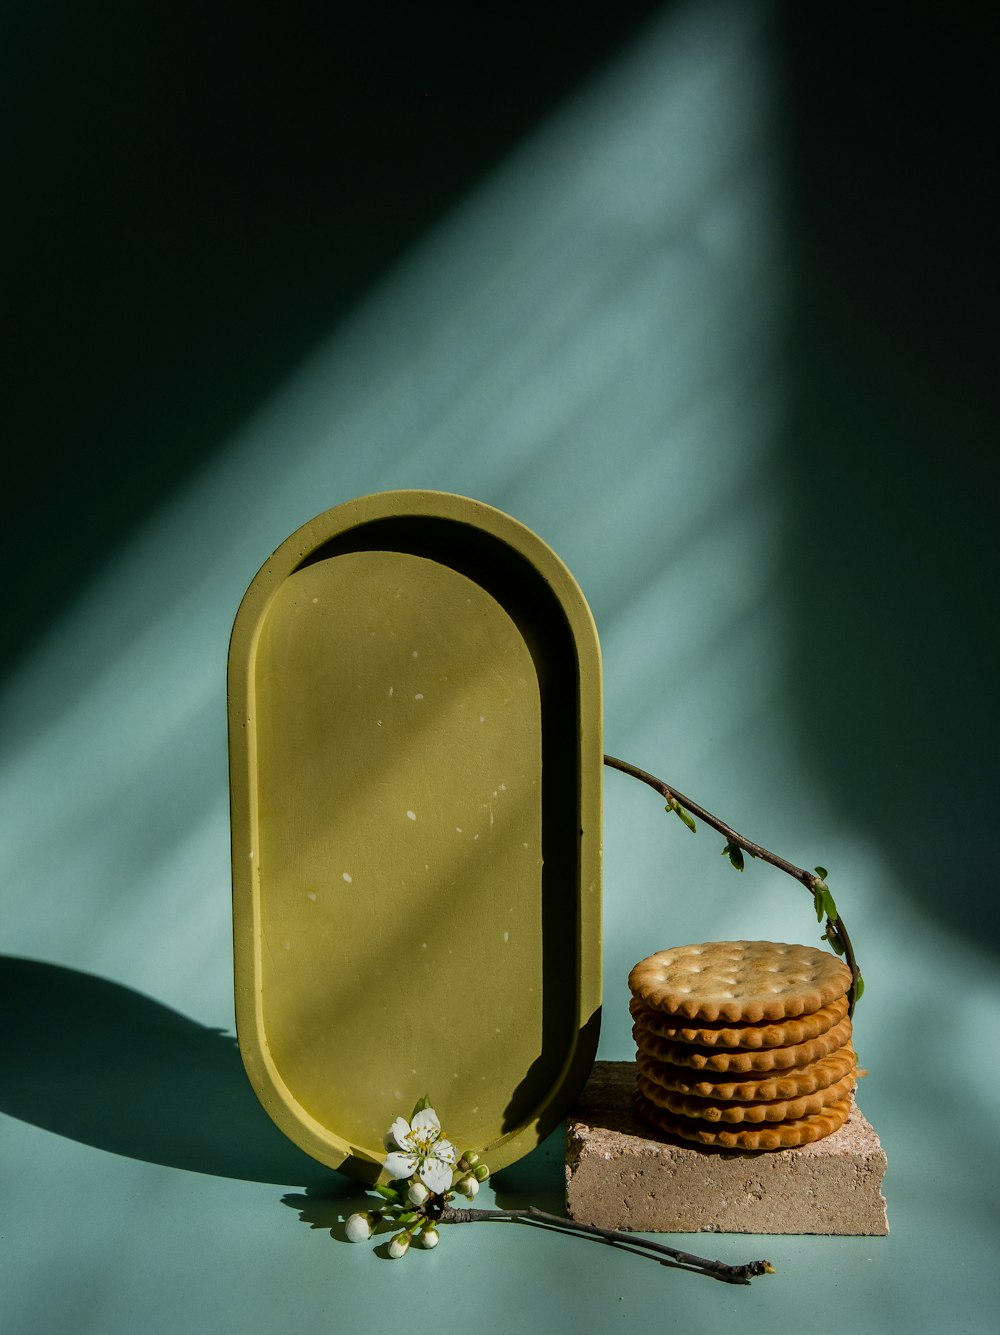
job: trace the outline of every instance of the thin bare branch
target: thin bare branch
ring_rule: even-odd
[[[717,817],[662,780],[635,765],[607,754],[603,757],[605,765],[633,777],[656,791],[668,804],[675,803],[693,816],[701,820],[722,835],[730,844],[786,873],[804,885],[812,895],[823,882],[818,875],[792,863],[742,835]],[[838,940],[852,975],[850,994],[850,1011],[852,1015],[859,991],[860,973],[852,943],[840,914],[827,920],[828,940]]]
[[[736,1266],[721,1261],[701,1257],[645,1238],[640,1235],[606,1229],[545,1212],[534,1207],[507,1210],[445,1207],[440,1216],[440,1223],[459,1223],[489,1220],[506,1220],[532,1223],[569,1233],[592,1237],[614,1246],[642,1253],[667,1264],[704,1274],[727,1283],[748,1285],[752,1278],[775,1272],[767,1260],[759,1260]]]

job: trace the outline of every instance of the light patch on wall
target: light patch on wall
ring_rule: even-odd
[[[572,568],[594,608],[605,651],[608,738],[637,757],[646,738],[676,738],[704,763],[715,763],[741,719],[765,708],[774,684],[772,632],[777,633],[773,522],[780,495],[768,458],[783,404],[784,268],[777,219],[768,6],[727,2],[672,5],[635,46],[544,126],[405,260],[106,567],[0,698],[0,804],[8,949],[100,969],[214,1022],[229,1023],[226,913],[207,916],[193,906],[227,897],[224,669],[229,631],[242,592],[269,551],[318,510],[363,493],[410,485],[462,492],[506,509],[541,534]],[[734,651],[744,695],[719,704],[732,685]],[[708,743],[699,722],[711,708],[717,731]]]

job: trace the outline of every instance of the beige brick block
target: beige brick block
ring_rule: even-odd
[[[566,1198],[568,1214],[574,1219],[606,1228],[645,1232],[693,1232],[708,1231],[771,1234],[883,1235],[888,1232],[886,1204],[880,1189],[887,1161],[875,1131],[855,1106],[843,1128],[812,1145],[770,1152],[715,1151],[667,1143],[637,1117],[630,1101],[636,1073],[634,1062],[598,1062],[567,1124]]]

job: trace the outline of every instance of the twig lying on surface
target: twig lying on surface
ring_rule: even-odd
[[[724,1282],[748,1286],[752,1278],[776,1272],[767,1260],[761,1260],[734,1266],[721,1261],[704,1258],[642,1237],[576,1221],[531,1207],[510,1210],[444,1207],[438,1222],[443,1224],[499,1220],[517,1221],[538,1224],[561,1231],[591,1236],[609,1244],[643,1253],[664,1263],[699,1272]]]

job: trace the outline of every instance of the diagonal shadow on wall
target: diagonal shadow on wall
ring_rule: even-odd
[[[996,16],[988,5],[924,4],[867,8],[784,5],[781,11],[789,158],[788,197],[797,307],[790,365],[794,396],[783,460],[795,494],[786,537],[797,652],[793,687],[802,742],[843,817],[879,842],[905,893],[943,922],[980,944],[1000,945],[1000,924],[991,887],[995,737],[995,566],[993,454],[1000,437],[994,367],[997,217],[995,76],[1000,48]]]
[[[118,543],[236,426],[381,275],[539,120],[595,71],[661,4],[636,0],[586,16],[564,2],[463,21],[421,8],[384,15],[358,7],[260,3],[107,5],[84,9],[59,0],[40,9],[24,6],[4,16],[3,75],[12,145],[5,168],[5,317],[16,335],[5,358],[7,466],[3,559],[19,576],[8,583],[0,673],[17,661]]]

